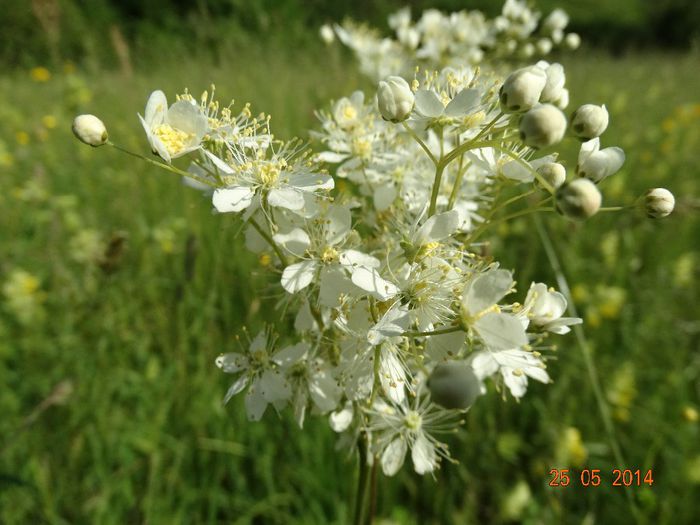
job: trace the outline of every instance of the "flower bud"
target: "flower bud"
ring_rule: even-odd
[[[584,220],[591,217],[599,210],[602,199],[600,191],[594,183],[587,179],[582,178],[563,185],[557,189],[555,196],[557,210],[562,214],[571,219],[578,220]]]
[[[523,117],[519,127],[521,140],[528,146],[535,148],[544,148],[560,142],[564,136],[567,125],[566,118],[560,109],[550,104],[543,104],[529,110]]]
[[[537,52],[541,55],[546,55],[550,53],[553,47],[552,41],[548,38],[541,38],[536,42],[536,46]]]
[[[431,395],[432,401],[448,409],[467,409],[473,404],[480,393],[480,382],[470,365],[460,362],[451,361],[437,365],[428,380],[428,385]]]
[[[565,44],[570,50],[574,50],[578,48],[581,44],[581,40],[580,36],[576,33],[568,33],[564,40]]]
[[[672,193],[668,190],[664,188],[654,188],[647,191],[644,197],[644,202],[647,216],[651,218],[661,218],[670,215],[674,208],[675,204],[675,199]]]
[[[577,109],[573,114],[571,120],[571,127],[575,135],[581,140],[586,141],[600,136],[607,128],[609,121],[609,116],[605,105],[599,106],[592,104],[584,104]]]
[[[531,66],[525,68],[519,69],[510,74],[505,81],[500,90],[500,97],[501,107],[504,112],[516,112],[527,111],[537,104],[547,81],[547,76],[543,69],[536,66]]]
[[[384,119],[396,123],[406,120],[414,107],[415,97],[408,84],[403,78],[396,76],[389,76],[386,80],[379,82],[377,97],[379,111]]]
[[[321,38],[323,42],[327,45],[329,45],[333,43],[335,39],[335,34],[332,28],[329,24],[325,24],[320,27],[319,32]]]
[[[100,146],[106,143],[108,138],[108,134],[104,123],[96,116],[88,114],[84,114],[76,117],[73,122],[72,126],[72,130],[75,136],[84,143],[94,147]]]
[[[537,168],[537,172],[541,175],[543,179],[551,185],[555,189],[556,189],[563,185],[566,179],[566,169],[562,164],[554,162],[549,162]]]

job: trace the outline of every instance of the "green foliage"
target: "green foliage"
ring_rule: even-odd
[[[47,82],[36,82],[22,69],[0,80],[0,93],[13,103],[0,108],[0,209],[0,378],[0,523],[165,523],[346,523],[356,465],[334,451],[335,436],[320,420],[299,431],[290,418],[268,413],[260,424],[247,423],[241,399],[220,405],[229,381],[212,363],[220,352],[234,350],[242,327],[259,328],[276,297],[251,295],[269,278],[242,246],[229,216],[212,215],[207,198],[183,187],[178,179],[105,147],[96,151],[75,141],[68,128],[75,112],[96,112],[106,123],[113,141],[147,154],[147,144],[136,118],[152,88],[161,88],[171,95],[187,85],[195,95],[215,81],[221,99],[234,98],[273,115],[273,128],[282,136],[303,135],[314,123],[313,110],[363,85],[352,64],[334,51],[253,44],[218,50],[219,59],[178,48],[129,78],[113,72],[52,70]],[[612,59],[602,55],[565,60],[572,94],[587,93],[593,98],[571,102],[607,102],[612,118],[605,145],[619,144],[629,153],[625,170],[604,183],[608,204],[629,203],[650,185],[669,187],[679,199],[677,214],[655,223],[635,214],[600,214],[581,227],[550,216],[546,221],[574,289],[629,468],[654,469],[654,487],[611,488],[613,461],[578,348],[569,337],[551,366],[553,385],[534,385],[521,403],[502,402],[495,392],[477,402],[450,448],[461,465],[446,465],[434,479],[416,477],[408,468],[396,479],[379,481],[378,515],[398,523],[580,523],[585,519],[611,524],[630,514],[625,489],[652,523],[692,523],[697,514],[698,420],[698,340],[697,203],[700,106],[694,96],[700,86],[696,57],[662,56]],[[530,222],[523,220],[500,231],[501,240],[492,246],[506,266],[518,264],[521,294],[531,279],[554,281]],[[556,466],[603,469],[603,486],[596,488],[549,488],[548,470]],[[19,269],[37,279],[22,278]]]

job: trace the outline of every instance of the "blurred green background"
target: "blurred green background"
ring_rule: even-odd
[[[272,127],[280,137],[303,136],[315,125],[314,110],[358,88],[374,89],[357,71],[351,56],[338,48],[325,48],[317,38],[318,24],[351,15],[383,26],[385,14],[401,4],[393,1],[329,2],[220,0],[208,2],[35,0],[0,4],[0,96],[0,386],[0,524],[346,523],[354,485],[355,461],[334,450],[336,438],[324,422],[310,420],[301,432],[288,415],[267,414],[260,424],[247,423],[240,398],[221,406],[230,379],[212,365],[219,352],[233,350],[233,338],[244,324],[256,330],[269,315],[271,281],[243,246],[230,217],[212,215],[208,199],[184,187],[178,179],[110,149],[93,150],[75,141],[69,127],[75,113],[94,112],[106,122],[112,140],[140,153],[149,151],[136,117],[152,89],[162,88],[171,96],[186,86],[196,95],[215,82],[219,98],[272,114]],[[394,480],[380,480],[378,517],[404,524],[529,523],[632,523],[630,499],[649,523],[692,524],[700,517],[700,321],[698,317],[700,93],[700,57],[692,48],[699,22],[697,2],[539,2],[539,8],[565,7],[585,42],[582,52],[555,57],[566,66],[573,108],[583,102],[607,103],[612,117],[604,144],[623,146],[629,158],[622,171],[603,185],[607,204],[628,204],[649,187],[665,186],[677,195],[677,210],[669,219],[653,222],[633,213],[601,214],[581,226],[547,216],[546,222],[571,283],[628,467],[654,471],[654,486],[612,488],[612,469],[617,467],[604,432],[581,353],[572,336],[559,339],[558,359],[550,364],[553,385],[534,385],[522,402],[502,402],[494,392],[474,405],[463,432],[450,441],[459,466],[445,466],[434,479],[417,477],[408,468]],[[530,221],[504,226],[492,250],[506,267],[515,268],[522,292],[531,280],[555,281]],[[596,488],[549,488],[550,468],[602,468],[603,484]],[[493,15],[501,2],[431,2],[437,8],[482,7]],[[575,164],[574,144],[566,157]],[[416,1],[414,12],[430,4]]]

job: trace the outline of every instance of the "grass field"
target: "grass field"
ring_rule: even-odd
[[[260,327],[271,300],[253,295],[267,280],[238,239],[230,217],[211,214],[209,201],[171,176],[108,148],[93,150],[74,141],[69,125],[76,112],[96,113],[105,121],[113,141],[146,154],[148,148],[136,116],[152,89],[162,88],[171,96],[186,86],[197,94],[215,82],[221,100],[232,98],[273,115],[273,129],[282,137],[303,136],[314,123],[313,110],[359,87],[371,89],[345,57],[317,50],[259,49],[226,54],[219,63],[193,57],[169,57],[129,78],[116,72],[95,70],[17,71],[0,78],[0,210],[0,382],[0,524],[346,523],[354,485],[355,463],[334,451],[335,437],[324,421],[312,421],[300,432],[290,417],[268,413],[260,424],[247,423],[240,398],[223,408],[221,400],[230,380],[214,367],[214,357],[229,349],[241,326]],[[564,58],[573,107],[582,102],[607,103],[612,117],[605,145],[621,145],[629,156],[623,171],[604,184],[608,204],[629,203],[650,186],[669,187],[678,199],[677,214],[655,223],[633,213],[599,215],[581,227],[550,216],[545,218],[574,291],[627,465],[617,465],[600,418],[580,348],[573,337],[562,338],[557,360],[549,365],[554,384],[536,385],[520,404],[487,395],[470,411],[464,431],[450,443],[459,466],[446,466],[433,478],[419,478],[407,469],[396,479],[380,481],[379,516],[401,524],[502,523],[632,523],[631,504],[651,523],[691,524],[700,517],[700,420],[700,326],[698,307],[700,136],[700,73],[696,56],[634,56],[617,59],[599,55]],[[518,267],[521,289],[534,279],[555,282],[531,222],[524,220],[503,228],[492,249],[506,267]],[[603,483],[598,487],[549,488],[550,468],[602,468]],[[612,468],[653,469],[654,486],[612,487]]]

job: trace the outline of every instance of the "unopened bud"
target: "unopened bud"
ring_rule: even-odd
[[[557,210],[562,214],[571,219],[578,220],[584,220],[594,215],[599,209],[602,201],[602,197],[600,192],[596,185],[588,179],[582,178],[563,185],[557,189],[555,196]]]
[[[378,106],[380,113],[384,119],[395,123],[403,121],[407,119],[413,109],[415,101],[415,97],[408,84],[403,78],[396,76],[390,76],[384,81],[380,81],[377,94]]]
[[[578,48],[581,44],[581,40],[580,36],[576,33],[568,33],[564,40],[565,44],[570,50],[574,50]]]
[[[500,97],[501,107],[504,112],[520,112],[529,110],[537,104],[547,81],[547,76],[543,69],[536,66],[531,66],[514,71],[508,76],[500,90]]]
[[[72,131],[77,138],[84,143],[94,147],[100,146],[106,143],[108,138],[108,134],[104,123],[96,116],[88,114],[84,114],[76,117],[73,122],[72,127]]]
[[[441,406],[448,409],[466,409],[473,405],[480,392],[480,383],[471,366],[465,363],[452,361],[440,364],[436,366],[428,380],[428,385],[431,395],[432,401]]]
[[[654,188],[647,191],[644,197],[644,202],[647,216],[651,218],[660,218],[665,217],[671,214],[675,205],[675,199],[672,193],[668,190],[664,188]]]
[[[575,135],[582,140],[585,141],[601,136],[608,126],[609,120],[609,115],[605,105],[600,106],[592,104],[584,104],[573,113],[571,121],[571,127]]]
[[[535,148],[544,148],[560,142],[564,136],[567,125],[566,118],[560,109],[550,104],[543,104],[529,110],[523,117],[519,127],[521,140],[528,146]]]
[[[335,39],[335,34],[332,28],[329,24],[325,24],[320,27],[319,32],[321,38],[323,42],[327,45],[329,45],[333,43]]]
[[[562,164],[554,162],[549,162],[537,168],[537,172],[541,175],[543,179],[555,189],[563,185],[566,179],[566,169]]]
[[[537,52],[541,55],[546,55],[550,53],[553,47],[552,41],[548,38],[541,38],[536,42],[536,46]]]

